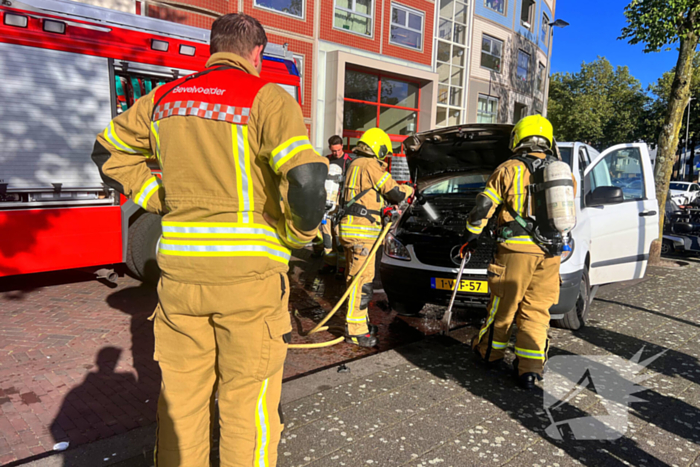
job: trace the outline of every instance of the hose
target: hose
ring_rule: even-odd
[[[344,293],[333,308],[314,328],[301,335],[305,337],[315,333],[333,329],[333,328],[324,325],[340,308],[361,277],[365,270],[368,266],[378,250],[392,225],[391,220],[385,226],[378,237],[364,263],[349,285]],[[342,336],[333,340],[324,342],[304,344],[290,344],[287,348],[294,349],[304,349],[325,347],[335,345],[344,341],[345,337]]]

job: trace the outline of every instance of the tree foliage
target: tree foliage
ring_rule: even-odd
[[[579,73],[557,73],[551,77],[548,104],[548,116],[554,127],[557,141],[583,141],[595,147],[599,150],[617,143],[639,140],[644,136],[645,109],[649,101],[639,81],[632,76],[626,66],[614,68],[606,58],[600,57],[595,61],[582,64]]]
[[[693,76],[693,63],[700,34],[700,0],[634,0],[624,9],[628,25],[622,31],[620,39],[627,39],[631,44],[644,43],[646,52],[659,51],[662,47],[678,44],[678,58],[670,88],[664,119],[659,132],[658,147],[655,169],[656,195],[659,204],[662,208],[665,204],[679,140],[678,138],[685,109],[689,100],[691,83]],[[657,239],[650,254],[650,262],[658,262],[660,255],[660,243]],[[664,212],[661,208],[659,219],[659,240],[662,236],[664,223]]]

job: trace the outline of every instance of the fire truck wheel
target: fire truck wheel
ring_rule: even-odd
[[[129,228],[129,233],[128,248],[126,262],[128,268],[134,276],[146,283],[156,284],[160,276],[160,270],[157,264],[156,253],[157,255],[157,246],[162,233],[161,222],[161,217],[155,214],[149,213],[143,213]]]

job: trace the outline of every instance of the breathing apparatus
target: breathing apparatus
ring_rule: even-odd
[[[531,183],[527,188],[531,203],[527,207],[530,215],[523,217],[508,204],[503,204],[514,220],[499,228],[498,242],[503,242],[512,237],[524,234],[530,236],[544,252],[558,257],[564,251],[570,251],[569,240],[570,232],[576,224],[574,197],[574,185],[569,165],[557,159],[552,153],[553,130],[551,124],[546,118],[537,115],[526,117],[517,123],[511,134],[511,149],[516,155],[512,158],[522,162],[531,174]],[[545,157],[541,158],[528,154],[532,152],[544,153]]]

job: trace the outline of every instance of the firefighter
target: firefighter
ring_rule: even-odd
[[[499,233],[509,228],[507,238],[500,238],[495,257],[487,269],[488,281],[491,293],[487,320],[472,343],[477,356],[489,366],[500,366],[513,329],[514,318],[518,330],[515,348],[515,368],[518,384],[525,389],[534,389],[535,380],[541,380],[548,349],[549,308],[558,302],[560,255],[546,253],[531,236],[518,228],[518,224],[514,222],[514,213],[524,216],[532,200],[527,188],[531,181],[531,175],[525,163],[512,157],[496,169],[489,179],[483,192],[478,195],[476,205],[468,216],[465,250],[475,250],[478,238],[487,222],[502,204],[497,221]],[[553,130],[551,123],[543,116],[536,115],[523,118],[513,128],[511,138],[511,149],[515,156],[524,155],[543,160],[547,154],[552,154]]]
[[[341,242],[345,249],[347,264],[347,285],[351,282],[365,262],[370,251],[381,231],[381,210],[385,203],[399,204],[412,195],[413,191],[409,185],[398,185],[387,171],[387,165],[384,161],[387,155],[393,155],[392,144],[388,135],[380,128],[371,128],[363,134],[353,151],[357,157],[349,166],[344,189],[344,214],[340,220],[339,231]],[[373,293],[372,283],[375,271],[374,258],[366,268],[361,279],[355,286],[348,299],[346,342],[365,347],[377,346],[376,326],[370,325],[368,319],[368,306]]]
[[[327,215],[321,226],[324,249],[323,253],[324,265],[319,271],[320,274],[330,274],[337,272],[339,279],[344,277],[346,261],[344,249],[338,240],[338,226],[333,223],[333,217],[337,212],[343,187],[346,171],[353,159],[343,151],[343,140],[339,135],[334,135],[329,138],[328,142],[330,153],[327,157],[329,161],[329,174],[326,182],[327,200]]]
[[[209,60],[204,71],[164,84],[137,101],[134,106],[114,119],[96,141],[93,156],[105,182],[149,212],[163,215],[158,261],[162,274],[158,287],[159,302],[154,314],[155,352],[162,374],[155,459],[156,466],[209,467],[212,405],[217,391],[221,433],[220,448],[221,466],[275,466],[283,421],[279,408],[283,367],[292,325],[288,308],[290,288],[287,275],[290,249],[303,247],[315,237],[324,212],[327,161],[312,149],[299,104],[282,88],[259,77],[267,37],[258,20],[243,14],[226,14],[212,23]],[[152,175],[145,162],[153,154],[162,167],[162,179]]]

